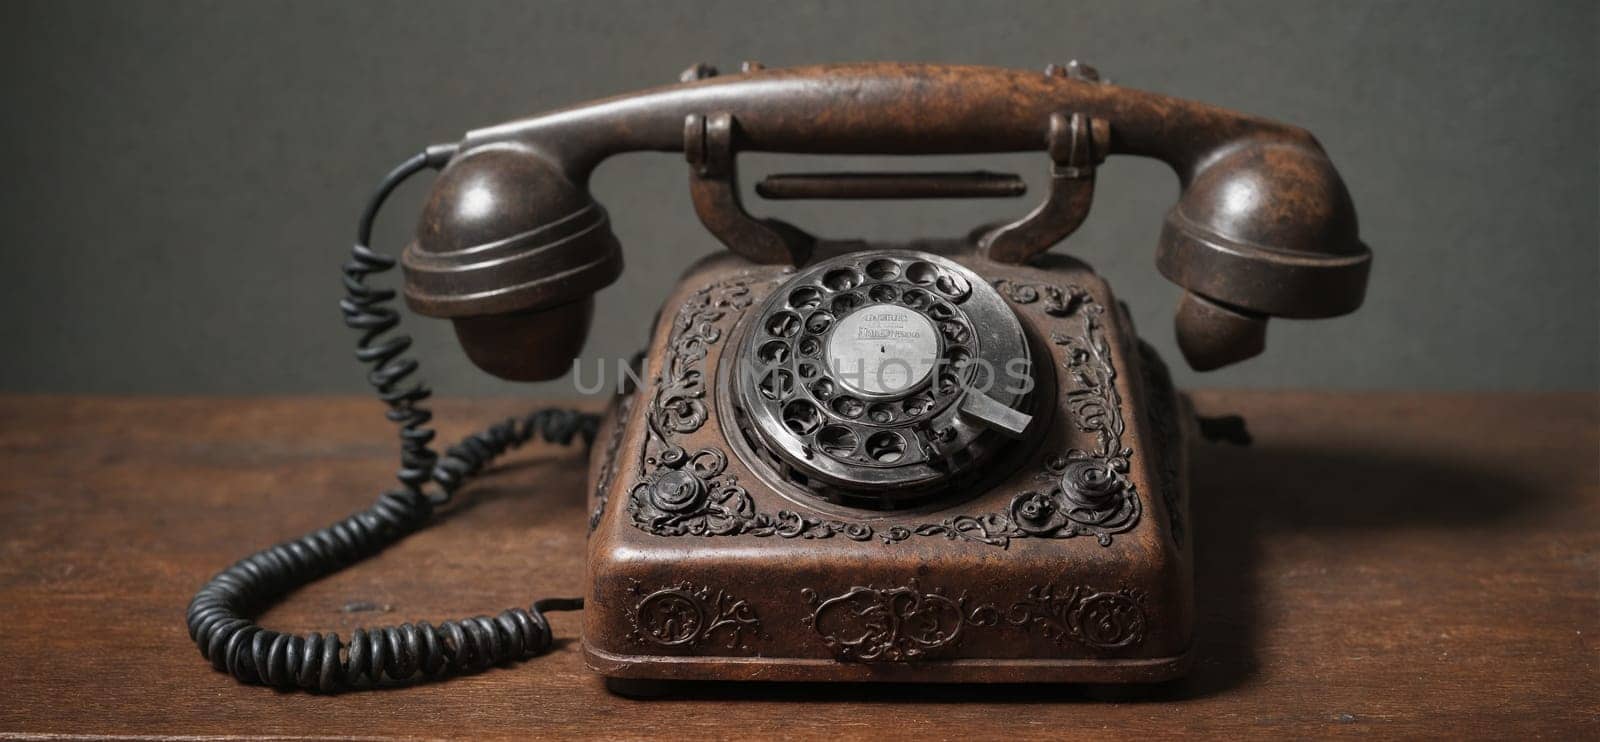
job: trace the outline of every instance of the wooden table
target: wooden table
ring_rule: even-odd
[[[1209,392],[1196,395],[1201,412],[1245,414],[1257,441],[1252,449],[1207,444],[1200,454],[1193,520],[1198,553],[1198,662],[1187,680],[1113,698],[1071,687],[703,685],[681,699],[640,701],[614,697],[581,666],[575,613],[553,619],[560,646],[548,657],[443,684],[328,697],[240,686],[204,664],[185,632],[182,611],[196,586],[252,548],[317,527],[368,502],[393,467],[393,435],[373,401],[338,398],[254,399],[0,397],[0,733],[7,735],[262,735],[292,737],[668,736],[690,739],[754,736],[993,738],[1337,735],[1597,738],[1600,729],[1600,395],[1462,395]],[[575,452],[542,446],[526,452],[465,495],[456,513],[371,562],[304,589],[262,619],[275,628],[348,632],[361,624],[493,612],[536,596],[581,594],[584,527],[581,461]],[[451,438],[512,406],[483,400],[439,405]]]

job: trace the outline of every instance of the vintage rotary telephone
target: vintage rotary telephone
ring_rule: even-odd
[[[387,177],[363,216],[342,303],[347,323],[362,332],[358,353],[402,433],[401,487],[337,524],[248,557],[213,578],[189,605],[188,629],[209,661],[242,681],[329,691],[467,672],[544,652],[552,642],[544,611],[585,608],[582,649],[590,667],[611,679],[698,679],[1125,682],[1162,680],[1182,673],[1190,645],[1193,605],[1185,446],[1195,418],[1102,280],[1080,261],[1046,251],[1072,233],[1088,213],[1097,166],[1115,153],[1158,158],[1177,171],[1183,190],[1160,235],[1157,268],[1185,290],[1175,323],[1179,345],[1192,367],[1211,370],[1260,353],[1268,317],[1317,318],[1349,313],[1361,304],[1370,262],[1348,193],[1316,139],[1300,128],[1111,85],[1076,63],[1039,72],[932,65],[866,64],[767,70],[750,64],[737,76],[696,68],[680,84],[604,100],[472,132],[456,145],[430,147]],[[473,363],[502,378],[537,381],[566,374],[585,340],[596,292],[619,276],[621,248],[586,183],[606,157],[637,150],[683,151],[696,213],[728,251],[698,262],[681,281],[656,323],[638,387],[619,396],[604,417],[549,410],[505,422],[438,455],[405,337],[392,335],[395,293],[365,283],[395,262],[367,248],[376,209],[399,181],[425,168],[443,168],[402,262],[407,304],[425,315],[448,318]],[[289,635],[260,628],[248,616],[287,591],[369,555],[425,524],[430,512],[497,455],[533,437],[592,441],[587,595],[460,621],[358,630],[346,644],[336,635]],[[957,239],[888,244],[822,241],[778,220],[752,218],[741,205],[734,164],[739,151],[911,155],[1044,150],[1051,173],[1045,202],[1023,218]],[[925,198],[1018,195],[1020,180],[990,173],[821,174],[771,176],[756,188],[768,198]]]

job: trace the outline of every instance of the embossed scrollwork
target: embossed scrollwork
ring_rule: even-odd
[[[801,596],[814,610],[802,622],[811,628],[840,660],[867,662],[908,662],[937,656],[942,649],[958,644],[966,633],[1003,625],[1039,631],[1059,645],[1077,644],[1108,652],[1139,646],[1146,635],[1145,594],[1132,588],[1103,591],[1081,584],[1060,592],[1053,584],[1037,585],[1003,611],[995,603],[984,603],[968,609],[966,596],[951,598],[940,589],[924,590],[914,578],[901,587],[856,586],[826,599],[810,588],[801,591]]]
[[[672,536],[690,535],[705,536],[734,534],[742,531],[754,515],[754,504],[749,494],[732,475],[725,476],[726,456],[715,448],[706,448],[691,454],[674,445],[664,450],[658,457],[658,468],[640,481],[630,490],[629,511],[635,524],[653,533]]]
[[[681,310],[674,324],[651,412],[646,450],[659,452],[645,458],[640,481],[631,491],[629,506],[635,526],[660,536],[723,535],[817,539],[838,536],[857,541],[876,539],[888,545],[919,536],[940,536],[1007,548],[1012,539],[1092,537],[1108,547],[1114,535],[1134,528],[1141,514],[1140,498],[1128,476],[1131,450],[1122,444],[1125,426],[1109,344],[1100,320],[1105,309],[1079,286],[1026,285],[1003,280],[994,282],[1000,292],[1018,305],[1036,305],[1050,317],[1082,317],[1083,334],[1053,333],[1051,343],[1062,349],[1062,366],[1071,382],[1065,400],[1075,428],[1093,436],[1093,448],[1074,448],[1049,460],[1036,476],[1040,486],[1015,494],[1008,507],[998,512],[954,516],[935,523],[906,523],[878,528],[863,522],[813,517],[794,511],[756,512],[752,498],[731,476],[722,476],[726,456],[716,448],[703,448],[693,456],[702,463],[687,467],[689,455],[671,442],[677,435],[695,431],[704,423],[704,364],[709,348],[723,337],[723,319],[751,304],[750,290],[741,279],[717,283],[697,291]]]
[[[1028,535],[1046,535],[1058,531],[1067,524],[1068,520],[1058,498],[1049,494],[1030,491],[1022,494],[1013,499],[1010,509],[1011,520],[1019,530]]]
[[[1039,627],[1045,635],[1060,643],[1077,642],[1102,650],[1119,649],[1137,645],[1144,639],[1146,625],[1143,591],[1132,589],[1101,592],[1086,586],[1075,586],[1059,594],[1053,584],[1031,587],[1026,598],[1013,604],[1006,613],[1006,622],[1019,627]]]
[[[997,279],[993,284],[996,289],[1013,302],[1022,305],[1031,304],[1043,298],[1042,309],[1049,316],[1063,317],[1072,314],[1076,309],[1079,303],[1089,298],[1088,293],[1079,286],[1071,285],[1064,287],[1049,285],[1038,285],[1022,284],[1004,279]]]
[[[1082,315],[1085,326],[1082,336],[1053,333],[1051,343],[1063,349],[1063,367],[1074,385],[1065,398],[1076,429],[1094,436],[1093,450],[1073,449],[1050,460],[1038,477],[1049,486],[1017,494],[1004,512],[975,516],[957,516],[941,522],[914,526],[909,532],[921,535],[938,535],[1004,547],[1014,538],[1068,538],[1081,535],[1094,536],[1102,546],[1110,546],[1113,535],[1129,530],[1137,523],[1141,510],[1137,493],[1127,477],[1132,450],[1121,445],[1125,427],[1120,396],[1115,387],[1116,372],[1100,320],[1104,309],[1079,287],[1032,286],[999,280],[995,287],[1016,303],[1027,305],[1043,299],[1042,309],[1053,316]]]
[[[842,660],[867,662],[916,660],[959,641],[967,620],[963,599],[951,599],[939,591],[923,592],[913,578],[907,586],[891,588],[854,587],[842,594],[824,599],[811,589],[802,590],[802,595],[814,608],[813,614],[804,620]]]
[[[1138,643],[1144,637],[1145,619],[1137,597],[1126,592],[1110,593],[1096,593],[1083,599],[1078,608],[1070,617],[1077,636],[1085,643],[1098,648],[1119,648]]]
[[[744,532],[758,536],[775,536],[786,538],[824,539],[839,535],[854,541],[868,541],[874,536],[874,529],[866,523],[809,517],[790,510],[779,510],[772,514],[760,513],[748,524]]]
[[[630,642],[668,647],[716,644],[728,649],[750,650],[747,639],[761,636],[760,622],[750,604],[719,589],[715,590],[686,581],[645,594],[641,585],[636,580],[629,588],[630,593],[642,596],[628,614],[632,629],[628,636]]]
[[[718,325],[728,314],[748,307],[752,299],[746,282],[736,280],[716,283],[698,290],[687,300],[675,319],[668,341],[669,351],[664,359],[650,413],[651,426],[659,436],[697,431],[708,419],[704,364],[711,346],[721,340],[723,331]]]

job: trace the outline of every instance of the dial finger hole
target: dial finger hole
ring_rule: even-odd
[[[819,399],[825,400],[832,396],[835,390],[834,384],[830,379],[822,378],[813,383],[810,388],[812,395]]]
[[[815,312],[806,319],[806,328],[808,332],[815,334],[820,334],[826,331],[831,325],[833,321],[833,317],[829,314],[825,312]]]
[[[894,286],[887,284],[876,284],[868,290],[868,295],[871,300],[878,303],[884,303],[893,302],[898,296],[898,291]]]
[[[889,431],[880,431],[872,435],[867,439],[864,450],[867,456],[880,463],[889,464],[895,463],[904,458],[906,450],[905,440],[899,434]]]
[[[836,458],[848,458],[855,450],[859,441],[857,434],[848,427],[837,425],[823,427],[816,437],[817,446],[824,452]]]
[[[899,264],[892,260],[886,259],[878,259],[870,262],[866,267],[867,275],[876,280],[884,281],[896,278],[900,273]]]
[[[925,392],[920,392],[902,401],[902,409],[908,416],[913,417],[919,416],[931,410],[934,404],[934,400]]]
[[[934,283],[938,277],[940,272],[936,267],[929,263],[921,261],[916,261],[906,268],[905,275],[907,280],[918,285],[929,285]]]
[[[788,338],[794,336],[799,330],[801,326],[799,315],[790,311],[779,311],[768,318],[766,324],[767,331],[770,335],[781,338]]]
[[[861,400],[847,395],[841,395],[833,400],[830,407],[838,414],[844,417],[853,419],[858,417],[863,413],[865,406]]]
[[[893,409],[890,405],[883,403],[876,403],[871,406],[866,414],[868,418],[872,423],[883,425],[892,423],[895,418]]]
[[[840,268],[828,272],[823,278],[822,284],[834,292],[849,291],[862,283],[862,276],[853,269],[847,268]]]
[[[802,378],[808,380],[820,376],[821,368],[817,363],[806,361],[798,364],[797,371]]]
[[[970,331],[964,323],[953,321],[945,321],[940,323],[940,330],[947,340],[954,343],[966,343],[970,341]]]
[[[911,308],[920,309],[927,307],[932,300],[932,296],[926,291],[919,289],[908,289],[901,296],[901,303]]]
[[[789,294],[788,301],[790,308],[803,311],[816,308],[822,304],[822,293],[818,288],[811,286],[804,286],[794,290]]]
[[[821,343],[817,338],[808,336],[802,339],[797,346],[799,353],[804,356],[814,357],[820,353],[821,347]]]
[[[970,283],[963,277],[954,273],[942,272],[935,281],[935,288],[941,293],[958,302],[966,298],[970,292]]]
[[[786,362],[790,356],[790,349],[787,343],[777,340],[773,340],[762,345],[758,351],[758,357],[764,364],[780,364]]]
[[[800,435],[808,435],[819,427],[821,420],[821,411],[809,402],[804,400],[794,400],[783,408],[783,422],[793,432]]]
[[[761,394],[768,399],[776,401],[785,399],[792,393],[794,386],[794,377],[787,369],[775,369],[764,376],[758,385]]]
[[[863,297],[859,294],[853,292],[839,295],[832,303],[833,312],[838,315],[843,315],[848,313],[861,306],[864,302]]]
[[[929,316],[937,320],[948,320],[953,319],[956,315],[956,310],[948,304],[941,302],[933,302],[930,296],[930,304],[927,310]]]

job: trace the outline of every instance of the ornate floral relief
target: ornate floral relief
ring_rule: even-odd
[[[760,622],[751,606],[744,600],[735,598],[722,589],[716,590],[685,581],[646,594],[642,586],[635,580],[629,587],[630,593],[641,597],[628,613],[631,630],[627,637],[630,642],[668,647],[714,644],[726,649],[750,650],[749,639],[762,637]]]
[[[1035,477],[1038,485],[1015,495],[1004,511],[951,517],[937,523],[915,523],[877,528],[864,522],[810,517],[793,511],[757,512],[752,498],[726,470],[726,454],[712,446],[690,453],[673,442],[681,434],[698,430],[706,420],[704,364],[710,347],[724,337],[723,321],[751,304],[751,292],[743,278],[713,284],[694,293],[674,322],[649,415],[649,429],[638,482],[630,492],[629,509],[635,526],[659,536],[697,536],[744,535],[816,539],[838,535],[857,541],[901,542],[915,536],[940,536],[1007,548],[1013,539],[1094,536],[1102,546],[1110,546],[1113,535],[1131,530],[1140,518],[1141,505],[1133,484],[1127,478],[1132,450],[1122,444],[1125,424],[1109,345],[1100,321],[1105,309],[1080,287],[1018,284],[1001,279],[995,288],[1018,305],[1035,305],[1051,317],[1082,317],[1083,334],[1053,333],[1051,343],[1061,349],[1062,367],[1073,384],[1064,397],[1077,430],[1094,436],[1092,449],[1072,449],[1049,459]]]
[[[845,593],[824,599],[811,589],[802,590],[802,596],[814,609],[811,615],[803,619],[840,659],[852,661],[905,661],[921,659],[941,649],[958,643],[968,620],[964,597],[950,599],[939,590],[925,593],[913,578],[907,586],[888,588],[854,586]]]
[[[630,489],[629,509],[635,524],[646,531],[663,536],[698,536],[729,535],[743,532],[755,513],[753,500],[732,474],[725,474],[727,464],[726,455],[716,448],[704,448],[692,453],[672,445],[656,456],[657,468]]]
[[[754,501],[733,475],[726,473],[727,457],[719,449],[708,447],[691,453],[677,446],[670,446],[654,457],[658,467],[630,490],[629,508],[634,524],[645,531],[662,536],[710,536],[742,534],[791,538],[827,538],[839,534],[858,542],[872,538],[873,530],[868,524],[806,517],[792,511],[782,510],[770,514],[755,512]]]
[[[996,289],[1014,303],[1021,305],[1028,305],[1040,301],[1040,309],[1048,315],[1056,317],[1070,316],[1084,300],[1089,299],[1089,294],[1080,287],[1075,285],[1065,286],[1020,284],[1006,279],[998,279],[993,282]]]
[[[1007,625],[1031,631],[1037,629],[1061,646],[1079,644],[1099,650],[1120,650],[1138,646],[1147,634],[1143,592],[1135,589],[1100,591],[1082,584],[1060,592],[1052,584],[1030,587],[1026,597],[1003,610],[995,602],[968,608],[967,596],[949,597],[940,588],[925,592],[914,578],[901,587],[856,586],[843,593],[825,598],[809,587],[800,593],[813,612],[803,620],[841,660],[868,662],[907,662],[935,657],[975,630]]]
[[[704,366],[710,347],[720,341],[725,333],[720,324],[727,316],[736,315],[752,303],[750,288],[745,280],[736,279],[714,283],[698,290],[685,301],[673,324],[650,412],[651,431],[664,438],[672,434],[688,433],[698,430],[708,419],[705,384],[707,371]]]
[[[1145,593],[1132,589],[1102,592],[1086,586],[1074,586],[1059,593],[1053,585],[1031,587],[1025,599],[1012,604],[1005,615],[1006,623],[1027,628],[1039,627],[1043,634],[1061,644],[1076,642],[1098,649],[1122,649],[1140,644],[1145,636],[1146,622],[1144,611]]]
[[[1002,279],[995,282],[996,288],[1011,301],[1025,306],[1039,302],[1042,312],[1055,317],[1082,316],[1084,330],[1081,336],[1053,332],[1051,342],[1062,349],[1063,367],[1073,385],[1064,398],[1077,430],[1094,436],[1095,446],[1088,450],[1074,448],[1048,460],[1036,477],[1041,486],[1016,494],[1005,511],[975,516],[955,516],[939,523],[916,525],[909,530],[916,535],[936,535],[1005,547],[1015,538],[1069,538],[1082,535],[1095,537],[1102,546],[1110,546],[1113,535],[1132,529],[1142,512],[1135,488],[1127,479],[1132,451],[1121,443],[1125,428],[1110,350],[1100,319],[1105,309],[1080,287],[1018,284]]]

